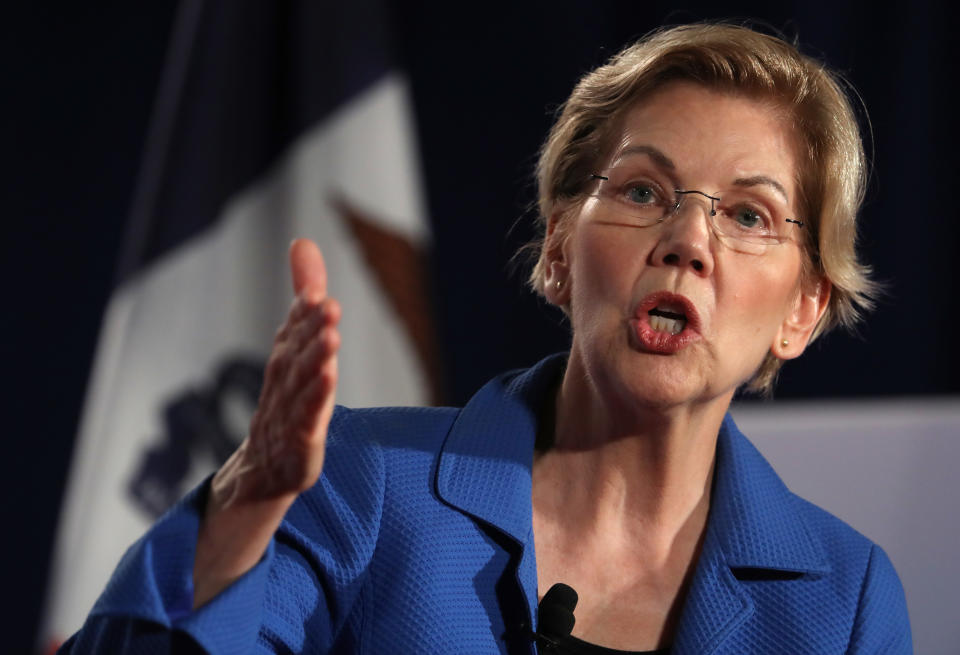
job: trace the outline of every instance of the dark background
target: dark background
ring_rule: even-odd
[[[862,219],[862,251],[889,289],[886,298],[856,336],[830,335],[784,369],[776,394],[780,398],[958,394],[958,340],[953,336],[957,287],[957,143],[952,100],[957,59],[947,39],[953,29],[946,3],[920,1],[894,8],[859,2],[714,3],[569,2],[472,4],[395,2],[385,20],[392,23],[398,55],[410,74],[435,245],[434,278],[450,402],[460,403],[491,375],[563,348],[567,338],[559,316],[525,291],[522,272],[510,274],[509,258],[532,234],[527,205],[534,198],[531,176],[535,153],[550,124],[552,113],[582,74],[656,25],[708,18],[758,18],[798,38],[804,52],[822,57],[845,74],[860,92],[872,119],[874,173]],[[11,365],[4,386],[3,481],[4,579],[14,606],[5,612],[7,653],[30,652],[46,584],[46,567],[101,318],[112,286],[144,140],[176,5],[172,0],[147,2],[39,3],[6,11],[1,35],[4,229],[2,266],[5,294],[2,362]]]

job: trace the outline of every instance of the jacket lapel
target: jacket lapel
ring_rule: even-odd
[[[508,373],[492,380],[477,392],[459,414],[441,450],[436,479],[438,495],[448,504],[507,535],[518,545],[520,554],[517,577],[525,596],[530,624],[534,621],[537,598],[536,560],[533,545],[531,496],[531,474],[539,410],[552,386],[559,378],[566,361],[565,353],[546,358],[528,371]]]
[[[727,637],[738,629],[754,612],[753,602],[733,575],[718,543],[719,537],[708,528],[703,550],[694,575],[671,652],[677,655],[713,653]]]
[[[714,653],[727,638],[745,625],[755,609],[751,598],[735,575],[735,569],[750,569],[819,574],[830,571],[823,547],[808,529],[796,505],[799,501],[786,487],[763,457],[738,429],[728,414],[723,423],[718,437],[714,484],[709,519],[702,552],[691,585],[674,645],[674,653]]]

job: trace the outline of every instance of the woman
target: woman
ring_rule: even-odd
[[[214,652],[532,652],[537,631],[546,649],[561,652],[910,652],[910,635],[901,585],[883,551],[833,517],[791,495],[726,414],[737,389],[769,390],[781,361],[799,356],[811,340],[837,323],[851,324],[872,287],[854,252],[855,217],[864,186],[864,157],[852,110],[837,81],[821,66],[778,39],[729,25],[695,25],[656,32],[580,80],[545,142],[538,168],[543,236],[531,285],[570,317],[571,351],[488,383],[463,409],[334,410],[339,305],[326,295],[323,261],[314,244],[298,240],[290,250],[296,301],[276,340],[250,435],[210,482],[184,500],[128,552],[85,626],[64,650],[201,648]],[[537,600],[560,581],[580,592],[572,636],[537,623]]]

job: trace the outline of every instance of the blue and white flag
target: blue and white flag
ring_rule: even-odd
[[[125,548],[177,498],[217,466],[245,434],[273,336],[292,300],[287,262],[287,246],[297,235],[314,239],[325,253],[331,294],[343,303],[337,402],[350,405],[421,405],[437,399],[437,358],[425,281],[429,241],[407,85],[391,54],[389,19],[377,2],[324,3],[288,1],[187,0],[181,3],[149,136],[117,283],[104,319],[58,531],[42,639],[46,647],[78,630]]]

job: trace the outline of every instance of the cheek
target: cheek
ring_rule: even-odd
[[[791,313],[798,286],[799,271],[793,271],[791,266],[763,265],[747,272],[742,265],[738,268],[736,277],[729,280],[725,286],[730,293],[720,295],[718,306],[727,319],[726,324],[736,327],[725,335],[728,340],[744,340],[748,343],[756,343],[758,350],[766,351],[783,322]],[[724,303],[724,296],[729,301]]]
[[[588,289],[601,295],[614,295],[629,287],[635,275],[638,262],[642,262],[644,257],[642,244],[622,233],[615,230],[593,225],[588,225],[578,233],[572,252],[571,268],[576,284],[585,293]]]
[[[604,256],[604,250],[599,248],[582,248],[576,254],[571,266],[571,275],[572,283],[570,305],[574,330],[586,331],[598,322],[599,314],[610,310],[611,301],[616,295],[621,279],[616,263],[610,258]]]

